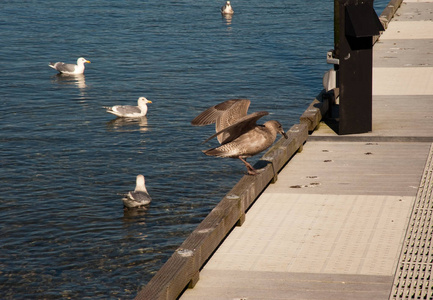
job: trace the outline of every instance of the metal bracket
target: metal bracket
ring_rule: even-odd
[[[327,56],[326,60],[328,64],[340,65],[339,64],[339,59],[334,57],[333,55],[334,51],[332,50],[331,50],[327,52]]]

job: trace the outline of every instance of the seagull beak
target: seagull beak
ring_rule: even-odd
[[[90,61],[86,60],[85,63],[92,63]]]
[[[152,103],[152,101],[148,100],[147,103]]]
[[[286,138],[284,139],[288,139],[288,138],[287,134],[283,131],[280,133]]]

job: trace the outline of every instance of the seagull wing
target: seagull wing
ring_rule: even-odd
[[[123,115],[136,114],[137,114],[141,113],[141,109],[137,106],[127,105],[117,105],[112,108],[113,110]]]
[[[197,126],[202,126],[211,124],[216,123],[215,130],[217,132],[219,132],[225,128],[236,123],[240,119],[246,116],[250,104],[250,100],[246,99],[231,99],[211,107],[206,110],[199,115],[193,120],[192,120],[191,124]],[[226,137],[227,133],[222,133],[224,134],[218,136],[218,140],[221,144]]]
[[[128,193],[122,200],[125,206],[131,208],[143,206],[149,204],[152,200],[148,193],[139,191],[138,192],[134,191],[135,192],[130,191],[132,192],[128,192]]]
[[[54,67],[57,71],[62,72],[74,72],[75,70],[76,65],[74,64],[67,64],[62,62],[58,62],[54,64]]]
[[[252,114],[245,116],[237,121],[237,122],[217,132],[213,135],[204,141],[203,144],[215,137],[223,136],[219,142],[223,145],[228,143],[234,140],[243,134],[249,131],[257,126],[256,122],[262,117],[269,114],[269,113],[265,111],[257,112]]]
[[[129,191],[130,198],[139,203],[149,203],[151,202],[151,198],[149,194],[145,192],[139,191],[131,191],[130,193]]]
[[[230,112],[227,117],[224,118],[228,120],[235,118],[236,115],[239,116],[237,119],[246,115],[248,108],[250,104],[250,100],[246,99],[231,99],[211,107],[204,111],[191,121],[191,124],[195,126],[202,126],[212,124],[217,122],[218,118],[222,116],[225,113]]]

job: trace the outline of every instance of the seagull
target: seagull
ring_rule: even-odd
[[[52,68],[58,71],[59,73],[73,75],[79,74],[83,74],[85,69],[84,63],[89,63],[91,62],[82,57],[81,57],[77,59],[77,64],[67,64],[62,62],[58,62],[54,63],[50,62],[49,65]]]
[[[146,116],[148,110],[147,103],[151,103],[153,102],[149,100],[144,97],[139,97],[137,103],[138,101],[138,106],[126,105],[117,105],[110,107],[104,107],[108,113],[114,114],[115,115],[119,117],[136,118]]]
[[[145,186],[145,179],[143,175],[139,174],[136,178],[136,186],[134,191],[131,191],[126,194],[122,200],[125,208],[136,208],[144,206],[150,203],[151,202],[151,198],[147,191],[146,187]]]
[[[203,142],[204,143],[216,137],[221,145],[221,146],[201,151],[208,156],[238,158],[244,163],[247,168],[249,175],[256,175],[259,173],[246,160],[246,158],[256,155],[271,146],[275,140],[277,133],[281,134],[287,139],[288,137],[279,122],[274,120],[268,121],[262,125],[255,124],[263,116],[270,114],[265,111],[257,112],[247,115],[247,112],[251,101],[247,99],[232,99],[211,107],[204,111],[191,121],[191,124],[195,126],[202,126],[215,123],[215,129],[216,133]]]
[[[225,14],[229,15],[234,13],[234,12],[231,6],[230,1],[226,1],[226,4],[225,5],[221,7],[221,14],[225,15]]]

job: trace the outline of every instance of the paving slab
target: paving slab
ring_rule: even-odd
[[[373,76],[374,80],[373,89],[373,95],[433,95],[433,85],[430,83],[433,82],[433,67],[415,67],[393,68],[387,68],[381,67],[379,68],[373,68]]]
[[[209,270],[231,270],[257,272],[311,273],[392,276],[394,272],[403,236],[403,230],[406,224],[414,197],[340,195],[298,194],[267,193],[261,197],[248,214],[248,218],[244,226],[235,229],[220,248],[205,268]]]
[[[394,137],[412,137],[414,141],[432,137],[433,119],[433,95],[410,95],[410,97],[398,95],[385,95],[383,96],[374,96],[373,113],[375,120],[373,124],[373,131],[367,135],[371,136]]]
[[[373,62],[375,68],[383,67],[392,68],[415,67],[433,67],[433,39],[427,39],[418,41],[416,47],[411,40],[380,40],[375,44]]]
[[[322,300],[326,299],[339,300],[360,300],[387,299],[389,293],[385,289],[391,285],[392,278],[384,276],[343,275],[325,274],[314,274],[270,272],[231,271],[210,270],[206,269],[202,271],[203,278],[213,278],[213,281],[206,280],[201,283],[202,288],[188,294],[187,299],[196,300],[219,300],[223,299],[238,300]]]
[[[404,3],[432,3],[433,1],[433,0],[405,0]]]
[[[408,40],[427,39],[433,39],[433,21],[401,21],[399,22],[390,22],[388,27],[386,30],[386,34],[382,35],[381,40],[394,39],[404,39]]]
[[[411,3],[405,0],[402,5],[399,9],[397,14],[393,17],[393,22],[404,21],[433,21],[433,9],[431,5],[432,1],[422,1],[416,2],[414,1]]]
[[[266,191],[270,193],[283,193],[290,194],[294,193],[313,194],[368,195],[415,196],[418,188],[422,170],[425,164],[430,146],[430,143],[380,142],[314,142],[310,141],[305,144],[302,152],[297,154],[281,172],[277,183],[269,186]],[[410,157],[411,159],[401,159]]]

